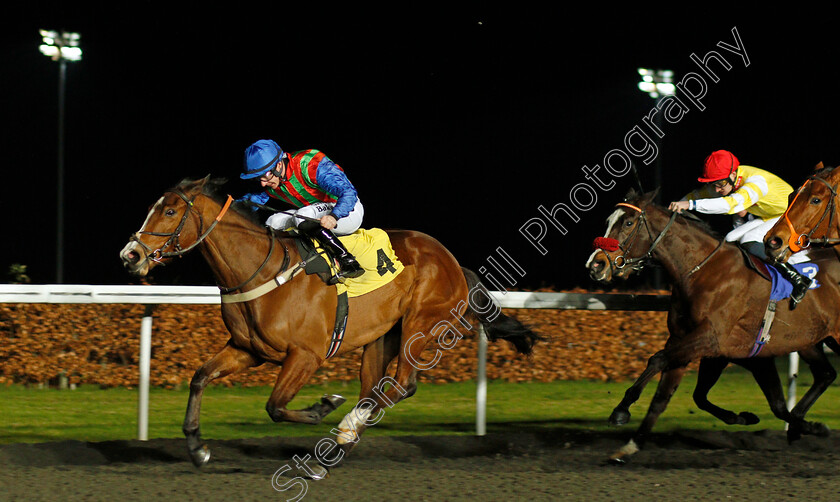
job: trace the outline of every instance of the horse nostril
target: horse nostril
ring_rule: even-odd
[[[605,268],[605,264],[602,260],[597,260],[592,263],[591,268],[593,272],[599,272]]]
[[[773,237],[767,241],[767,245],[770,249],[774,250],[778,250],[781,246],[782,245],[782,241],[779,237],[775,236]]]
[[[140,259],[139,254],[134,251],[131,251],[124,253],[123,258],[127,265],[128,264],[133,264],[131,265],[138,263],[139,259]]]

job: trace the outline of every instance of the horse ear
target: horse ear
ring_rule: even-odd
[[[643,200],[648,204],[652,202],[656,197],[660,190],[660,187],[657,187],[656,189],[652,191],[645,194]]]
[[[204,177],[196,181],[195,186],[197,190],[199,193],[203,191],[205,187],[208,183],[211,183],[211,174],[209,174]]]
[[[638,198],[638,194],[632,186],[628,191],[624,197],[623,201],[626,202],[633,200],[637,199]]]
[[[814,169],[815,172],[819,171],[825,168],[822,161],[821,161],[817,163]]]

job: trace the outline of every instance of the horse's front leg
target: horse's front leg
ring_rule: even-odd
[[[643,447],[647,437],[659,417],[665,410],[673,394],[676,390],[686,371],[686,366],[672,369],[664,371],[661,377],[655,393],[645,417],[631,440],[617,452],[610,456],[609,461],[613,463],[622,464],[626,462],[629,457],[637,452]]]
[[[664,370],[668,362],[664,351],[659,351],[650,358],[645,369],[632,386],[627,389],[623,398],[619,404],[615,407],[609,418],[610,425],[623,425],[629,422],[630,416],[629,407],[638,400],[643,390],[652,377]]]
[[[263,362],[248,352],[233,346],[229,342],[225,347],[197,370],[190,383],[190,394],[182,430],[186,437],[191,460],[198,468],[209,462],[210,450],[202,440],[200,434],[200,410],[203,393],[207,385],[213,380],[239,371],[243,369],[260,365]]]

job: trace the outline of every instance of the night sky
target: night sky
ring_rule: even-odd
[[[439,238],[466,267],[479,270],[500,246],[526,272],[511,289],[595,287],[583,270],[594,237],[604,234],[604,220],[635,181],[631,174],[611,175],[604,166],[605,155],[618,148],[635,161],[646,189],[653,189],[656,162],[663,168],[663,200],[678,199],[695,186],[704,157],[715,149],[729,149],[744,163],[774,171],[798,186],[817,162],[840,163],[838,127],[838,37],[827,13],[772,10],[758,3],[752,12],[687,5],[681,14],[660,15],[640,6],[617,11],[598,4],[589,9],[529,8],[510,3],[507,9],[435,7],[431,4],[397,4],[391,9],[289,7],[279,2],[210,8],[203,3],[172,9],[161,2],[133,1],[130,7],[99,6],[73,13],[44,3],[26,12],[4,12],[1,59],[2,160],[0,273],[12,263],[25,263],[33,283],[55,283],[56,185],[59,65],[39,53],[39,27],[80,32],[84,60],[69,65],[66,86],[65,284],[122,284],[136,281],[123,271],[117,253],[142,223],[148,207],[168,188],[185,177],[226,176],[234,197],[257,187],[238,180],[244,148],[257,139],[271,138],[288,151],[317,147],[343,167],[366,205],[365,227],[417,229]],[[699,93],[698,80],[683,80],[693,71],[707,87],[696,103],[678,92],[687,106],[677,120],[665,123],[657,160],[645,165],[643,155],[631,155],[624,138],[635,129],[653,135],[644,121],[656,102],[637,88],[639,66],[671,69],[688,92]],[[519,229],[559,203],[569,204],[573,193],[578,197],[580,221],[563,220],[565,235],[549,224],[542,255]],[[198,252],[168,267],[153,280],[158,283],[213,284]],[[701,57],[716,50],[731,67],[710,62],[718,83],[702,72],[690,55]],[[717,44],[736,47],[735,29],[748,59]],[[598,182],[586,178],[582,168],[598,166]],[[725,231],[727,217],[708,217]],[[585,182],[591,190],[573,190]]]

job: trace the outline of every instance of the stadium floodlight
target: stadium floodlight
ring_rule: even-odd
[[[669,96],[674,95],[676,89],[673,83],[673,71],[669,70],[656,70],[644,68],[638,68],[638,72],[642,79],[638,84],[638,88],[644,92],[648,93],[653,99],[663,96]]]
[[[82,60],[82,51],[79,45],[80,37],[79,33],[40,29],[39,32],[43,40],[39,48],[40,52],[59,63],[58,104],[58,129],[57,194],[57,217],[56,226],[57,230],[56,243],[56,284],[63,284],[64,239],[64,130],[65,86],[67,62],[76,62]]]
[[[42,30],[39,31],[43,41],[39,48],[42,53],[55,61],[61,60],[72,61],[78,61],[82,59],[82,51],[79,46],[80,34],[72,32],[59,32],[52,30]]]

